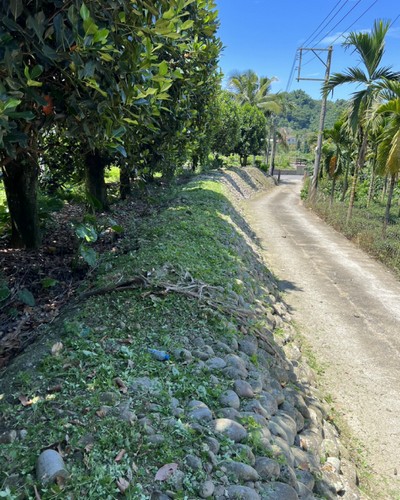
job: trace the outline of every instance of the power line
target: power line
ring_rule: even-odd
[[[327,15],[321,22],[317,27],[311,34],[303,43],[304,47],[314,35],[321,26],[329,17],[342,1],[343,0],[339,0]],[[344,5],[349,1],[347,0],[346,0]]]
[[[291,86],[293,81],[295,71],[295,67],[298,56],[298,49],[297,49],[294,56],[293,62],[288,80],[285,92],[289,92]]]
[[[357,19],[340,34],[331,44],[335,43],[338,39],[344,35],[344,33],[348,32],[348,30],[364,16],[378,1],[379,0],[375,0]],[[318,43],[319,43],[330,34],[337,25],[334,25],[336,26],[322,38]]]
[[[338,39],[339,39],[356,23],[376,4],[378,0],[375,0],[367,9],[363,11],[361,15],[354,21],[331,42],[329,43],[333,45]],[[354,9],[361,1],[362,0],[358,0],[358,1],[347,13],[338,23],[317,42],[317,44],[321,43],[332,32]],[[315,56],[314,56],[307,61],[303,63],[303,67],[311,63],[315,58]]]
[[[314,40],[318,38],[318,37],[324,29],[328,27],[331,22],[336,18],[339,13],[345,6],[348,2],[348,0],[346,0],[346,1],[336,13],[329,22],[324,25],[312,39],[309,43],[311,44],[315,41]],[[358,3],[362,1],[363,0],[359,0],[359,2]],[[352,11],[350,10],[348,13],[349,13]]]

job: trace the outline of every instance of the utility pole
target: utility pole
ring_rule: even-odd
[[[330,47],[322,49],[316,48],[300,48],[300,55],[297,81],[303,80],[316,81],[322,81],[326,84],[328,82],[330,75],[331,63],[333,48],[331,45]],[[322,99],[320,118],[318,137],[315,158],[313,175],[310,194],[310,200],[314,203],[316,196],[320,167],[322,148],[322,143],[327,101],[327,94],[324,92]],[[301,77],[301,71],[302,57],[304,51],[311,51],[322,63],[326,69],[324,79],[318,78],[307,78]],[[326,62],[319,56],[318,52],[327,52],[327,57]]]

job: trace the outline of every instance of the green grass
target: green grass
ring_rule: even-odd
[[[0,494],[12,478],[12,499],[21,496],[34,497],[34,485],[38,488],[42,499],[67,498],[117,498],[116,480],[121,477],[133,479],[125,497],[134,499],[147,498],[154,487],[154,476],[159,467],[170,462],[181,463],[187,453],[201,450],[203,437],[190,428],[186,413],[172,425],[170,421],[172,397],[177,398],[182,406],[192,399],[199,399],[215,409],[222,391],[228,387],[224,378],[216,385],[211,382],[208,373],[174,355],[174,350],[182,348],[193,350],[195,341],[202,336],[209,343],[220,338],[227,342],[232,335],[240,335],[234,318],[227,314],[214,310],[177,293],[158,295],[146,289],[124,291],[90,298],[65,314],[61,320],[46,329],[46,338],[52,339],[36,370],[28,369],[23,357],[14,370],[15,378],[4,378],[0,391],[0,409],[4,429],[28,430],[27,439],[0,446]],[[222,294],[241,294],[245,301],[251,303],[253,291],[267,270],[242,235],[248,230],[240,215],[229,202],[221,185],[214,182],[197,180],[163,195],[153,195],[164,208],[155,210],[153,215],[134,221],[126,230],[125,255],[105,255],[94,282],[98,286],[114,283],[142,273],[177,282],[187,271],[196,281],[223,288]],[[101,412],[103,394],[112,392],[117,403],[128,403],[128,394],[120,393],[114,381],[117,376],[129,387],[139,377],[149,377],[157,381],[153,391],[131,395],[131,409],[138,417],[146,415],[155,430],[164,436],[163,443],[152,445],[138,421],[131,424],[120,419],[116,408]],[[42,449],[58,446],[63,450],[65,462],[71,475],[63,488],[56,485],[41,486],[35,478],[35,462]],[[205,479],[204,471],[187,472],[183,491],[177,491],[177,498],[197,498],[196,485]],[[148,347],[165,350],[172,355],[171,360],[163,363],[153,359],[147,351]],[[64,346],[58,356],[49,355],[49,348],[58,339]],[[230,441],[222,442],[222,454],[226,457],[235,456]],[[17,398],[22,395],[34,402],[24,407]],[[114,459],[122,448],[127,451],[121,462]],[[173,488],[172,484],[164,484],[163,488]],[[29,360],[35,356],[32,350]]]

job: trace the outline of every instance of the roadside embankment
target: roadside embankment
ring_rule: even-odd
[[[273,181],[258,170],[251,168],[225,170],[202,176],[179,188],[166,202],[152,197],[153,207],[127,228],[122,252],[104,255],[95,279],[59,321],[50,326],[40,342],[13,362],[0,382],[0,463],[0,492],[10,491],[11,498],[99,498],[166,499],[171,498],[264,499],[361,498],[356,486],[357,475],[329,417],[330,408],[323,401],[315,385],[315,374],[303,359],[287,307],[281,298],[275,279],[262,260],[257,240],[242,214],[239,201],[263,189],[273,189]],[[56,482],[44,484],[35,475],[35,465],[40,452],[52,448],[62,456],[68,476]]]

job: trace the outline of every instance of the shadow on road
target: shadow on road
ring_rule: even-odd
[[[303,291],[303,288],[299,288],[296,284],[290,281],[286,280],[277,280],[278,287],[280,291],[284,292],[293,291]]]

